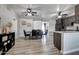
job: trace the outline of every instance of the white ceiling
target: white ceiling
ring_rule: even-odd
[[[37,11],[39,15],[40,15],[45,18],[47,17],[48,18],[52,17],[57,15],[57,11],[63,11],[63,13],[71,14],[74,13],[74,9],[75,5],[73,4],[9,4],[8,3],[7,8],[15,11],[17,15],[20,15],[18,16],[22,15],[22,12],[25,12],[28,7],[32,8],[33,11]]]

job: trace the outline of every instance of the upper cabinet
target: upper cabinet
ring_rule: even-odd
[[[78,23],[79,23],[79,5],[76,5],[75,8],[75,22]]]

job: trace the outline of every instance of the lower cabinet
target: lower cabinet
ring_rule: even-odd
[[[61,33],[55,33],[54,31],[54,39],[53,43],[54,41],[54,46],[59,50],[61,50]]]

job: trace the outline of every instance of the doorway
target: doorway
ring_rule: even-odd
[[[42,38],[43,36],[42,40],[45,41],[48,39],[48,31],[49,23],[47,22],[42,22],[42,28],[43,34]]]
[[[42,22],[42,30],[44,35],[47,35],[48,33],[48,29],[49,23],[47,22]]]

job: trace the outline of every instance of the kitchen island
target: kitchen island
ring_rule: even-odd
[[[62,54],[66,54],[74,52],[79,51],[79,32],[77,31],[56,31],[52,34],[54,34],[54,38],[53,36],[54,40],[53,43],[54,41],[54,45],[58,50],[59,48],[60,53]]]

